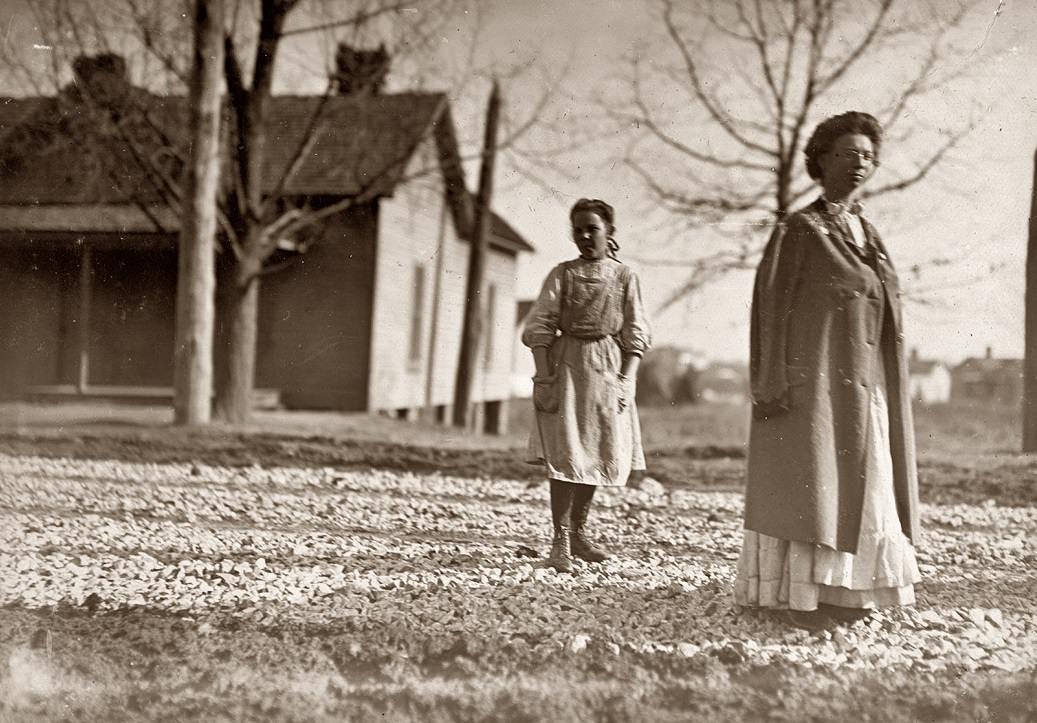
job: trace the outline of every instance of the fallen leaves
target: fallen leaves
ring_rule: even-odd
[[[1,456],[0,604],[35,608],[69,605],[100,611],[146,607],[183,614],[263,626],[294,624],[341,625],[357,634],[361,647],[417,656],[428,646],[452,651],[461,639],[467,656],[510,655],[537,660],[563,653],[583,655],[592,650],[712,661],[729,666],[789,664],[839,669],[1025,670],[1037,665],[1037,629],[1033,599],[1021,586],[1019,574],[1033,554],[1037,515],[1032,508],[960,505],[923,507],[927,535],[918,560],[924,576],[917,608],[880,611],[867,620],[814,636],[731,606],[730,592],[741,536],[741,497],[735,494],[656,489],[645,479],[636,490],[601,490],[592,513],[593,535],[615,553],[608,562],[592,565],[578,561],[573,576],[543,567],[550,528],[546,488],[508,480],[478,480],[382,471],[143,464]]]

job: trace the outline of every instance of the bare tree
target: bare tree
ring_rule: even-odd
[[[413,149],[404,149],[381,168],[367,170],[357,193],[334,201],[293,196],[285,193],[313,147],[322,112],[340,84],[332,73],[323,95],[316,96],[304,130],[277,179],[265,178],[269,119],[274,77],[286,38],[351,30],[354,37],[368,42],[379,33],[362,31],[389,17],[391,32],[406,33],[406,47],[419,50],[453,8],[453,0],[357,0],[344,15],[342,2],[311,0],[309,18],[320,15],[320,21],[289,26],[287,21],[304,3],[299,0],[257,0],[234,3],[225,26],[223,75],[227,90],[224,135],[229,158],[225,160],[217,216],[222,251],[217,273],[218,298],[217,323],[224,346],[221,367],[216,370],[216,414],[229,422],[247,421],[255,375],[259,284],[262,276],[282,266],[270,262],[279,245],[292,240],[306,243],[326,218],[372,201],[390,177],[402,182],[430,174],[436,166],[402,169]],[[178,8],[153,0],[119,0],[118,22],[68,0],[53,0],[36,8],[38,25],[47,29],[65,55],[53,53],[47,82],[40,82],[39,69],[2,57],[5,72],[16,74],[38,94],[61,91],[70,46],[74,55],[91,52],[129,49],[139,63],[163,78],[164,86],[178,90],[185,84],[187,63]],[[147,181],[139,188],[126,190],[160,232],[167,230],[155,208],[162,204],[176,216],[186,207],[180,176],[186,162],[181,144],[167,132],[169,120],[156,117],[162,110],[159,96],[137,89],[116,94],[97,92],[97,84],[80,83],[73,94],[92,110],[88,118],[76,107],[77,122],[87,127],[98,161],[99,173],[120,176],[109,163],[112,148],[119,147],[118,162],[135,165]],[[548,87],[527,117],[511,124],[497,148],[511,148],[536,122],[554,88]],[[375,72],[371,82],[384,83],[385,73]],[[54,136],[72,136],[58,129]],[[328,70],[311,69],[314,75]]]
[[[1035,153],[1033,185],[1031,191],[1031,206],[1028,229],[1028,239],[1026,269],[1025,314],[1025,339],[1023,417],[1023,440],[1022,451],[1026,453],[1037,453],[1037,153]]]
[[[384,14],[399,13],[415,4],[390,0],[363,4],[348,17],[288,31],[286,21],[300,0],[261,0],[258,13],[258,27],[249,70],[243,61],[234,35],[225,36],[225,80],[227,85],[231,119],[230,138],[235,151],[229,171],[234,181],[226,200],[226,240],[229,250],[220,285],[225,305],[221,311],[226,345],[223,374],[217,376],[216,413],[229,422],[244,422],[249,418],[255,376],[259,288],[259,279],[282,238],[291,238],[309,229],[322,220],[364,200],[364,194],[315,209],[307,198],[288,203],[282,192],[303,163],[314,137],[313,131],[323,107],[319,103],[311,116],[311,126],[270,193],[263,173],[267,155],[268,116],[279,49],[286,34],[326,30],[334,26],[360,26]]]
[[[492,208],[493,188],[500,106],[500,90],[498,82],[493,81],[486,117],[483,151],[475,210],[466,283],[466,295],[458,366],[456,375],[453,414],[453,425],[468,428],[471,422],[470,407],[478,349],[484,332],[482,316],[482,293],[486,255],[488,250]]]
[[[223,0],[195,0],[194,24],[194,48],[189,99],[191,140],[183,183],[182,219],[178,249],[176,332],[174,366],[174,419],[177,424],[195,425],[208,423],[211,415],[215,274],[215,248],[220,157],[219,138],[223,56]]]
[[[660,26],[675,61],[670,63],[657,52],[651,58],[633,57],[625,99],[608,107],[609,116],[635,131],[623,161],[643,182],[654,204],[685,227],[710,224],[728,240],[710,253],[683,249],[677,261],[689,269],[687,280],[671,295],[667,305],[684,297],[721,273],[754,267],[764,239],[755,229],[777,221],[811,194],[813,186],[799,161],[811,127],[837,103],[848,102],[865,87],[887,134],[895,138],[929,131],[927,142],[911,144],[919,154],[893,166],[892,179],[866,193],[870,196],[902,190],[924,180],[976,125],[969,113],[959,115],[950,126],[926,129],[917,112],[918,104],[960,77],[962,50],[955,47],[956,34],[969,14],[968,3],[932,8],[896,0],[702,0],[690,3],[658,0]],[[892,65],[901,70],[886,92],[869,87],[869,74]]]

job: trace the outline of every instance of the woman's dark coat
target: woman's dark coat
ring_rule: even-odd
[[[918,541],[918,493],[913,426],[897,276],[876,230],[861,218],[869,244],[863,250],[854,245],[848,224],[840,215],[830,213],[821,199],[788,217],[773,233],[758,267],[752,304],[750,371],[754,409],[750,434],[745,528],[778,538],[821,544],[846,552],[856,552],[861,522],[865,480],[870,476],[867,447],[871,387],[882,378],[878,359],[884,360],[896,502],[903,530],[912,541]]]

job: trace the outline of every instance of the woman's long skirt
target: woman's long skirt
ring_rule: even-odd
[[[914,604],[914,586],[920,579],[914,547],[902,531],[895,503],[887,405],[884,384],[876,384],[871,399],[868,454],[873,455],[871,469],[878,470],[865,484],[861,529],[857,553],[841,552],[823,545],[778,539],[746,529],[738,566],[734,592],[736,605],[809,611],[817,609],[819,603],[852,608],[871,608]]]

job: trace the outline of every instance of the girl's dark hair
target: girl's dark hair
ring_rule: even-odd
[[[599,199],[580,198],[572,207],[570,213],[570,223],[574,222],[575,215],[580,212],[590,212],[596,214],[605,222],[608,241],[608,255],[613,259],[618,261],[618,252],[620,247],[614,236],[616,229],[614,222],[614,210],[611,205]]]
[[[877,119],[869,114],[855,111],[851,111],[827,118],[817,126],[806,145],[804,151],[807,171],[811,178],[818,181],[822,180],[819,158],[830,150],[837,139],[848,134],[859,134],[867,136],[871,140],[874,150],[875,158],[874,162],[877,166],[882,140],[882,129]]]
[[[573,222],[577,213],[582,212],[591,212],[596,214],[605,221],[608,234],[610,238],[615,234],[614,216],[614,211],[613,207],[604,201],[597,199],[580,198],[573,206],[570,212],[570,222]]]

